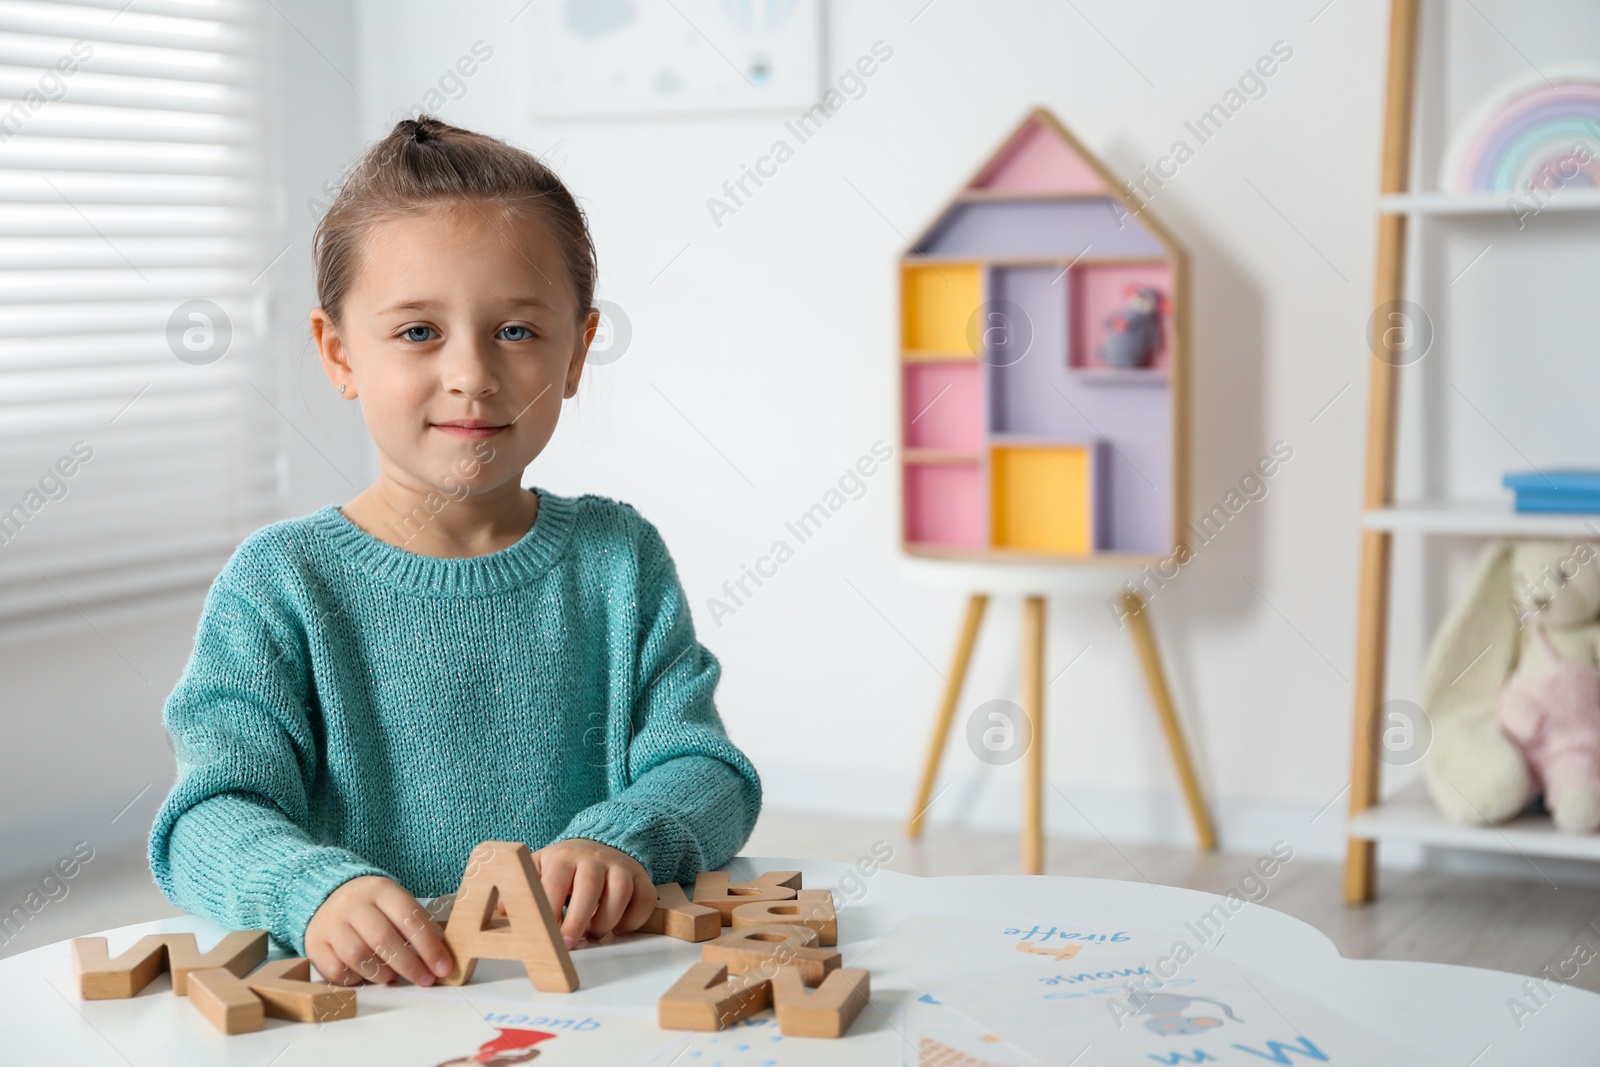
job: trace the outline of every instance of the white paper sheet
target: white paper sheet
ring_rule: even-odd
[[[1069,925],[912,915],[862,955],[860,966],[890,971],[924,995],[921,1004],[946,1008],[969,1020],[1001,1043],[986,1059],[983,1045],[946,1041],[969,1059],[949,1058],[951,1064],[1036,1062],[1058,1067],[1140,1063],[1295,1064],[1342,1064],[1377,1067],[1433,1063],[1426,1053],[1402,1047],[1272,980],[1193,946],[1180,932],[1141,930],[1098,931],[1072,929]]]

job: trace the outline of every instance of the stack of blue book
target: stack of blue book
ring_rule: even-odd
[[[1549,513],[1600,513],[1600,470],[1549,470],[1505,475],[1503,484],[1515,492],[1515,511],[1520,512]]]

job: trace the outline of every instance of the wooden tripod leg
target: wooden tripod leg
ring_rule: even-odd
[[[1375,758],[1380,724],[1378,712],[1383,699],[1387,637],[1386,605],[1389,593],[1390,535],[1384,531],[1363,530],[1359,586],[1358,629],[1351,777],[1350,813],[1353,818],[1378,802],[1380,790],[1380,762]],[[1344,882],[1344,901],[1351,906],[1369,903],[1376,893],[1376,841],[1348,838]]]
[[[1204,803],[1166,681],[1148,619],[1145,613],[1147,606],[1139,595],[1129,592],[1122,595],[1122,603],[1148,686],[1173,757],[1202,851],[1215,851],[1217,846],[1214,829]]]
[[[1025,599],[1024,613],[1022,661],[1023,669],[1023,709],[1031,728],[1030,745],[1023,758],[1022,870],[1028,874],[1042,874],[1044,869],[1043,796],[1045,739],[1044,734],[1045,607],[1044,596],[1032,595]]]
[[[989,599],[988,594],[971,594],[952,661],[951,672],[947,680],[907,831],[908,837],[914,841],[920,837],[924,817],[931,802],[931,796],[955,710],[958,703],[980,627]]]

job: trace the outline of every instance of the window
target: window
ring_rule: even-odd
[[[0,630],[32,632],[52,619],[90,618],[89,608],[131,605],[207,586],[239,542],[273,516],[282,429],[261,357],[272,263],[282,251],[269,247],[255,0],[77,0],[0,0]]]

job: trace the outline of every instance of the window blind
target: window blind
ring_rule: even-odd
[[[274,514],[283,432],[261,352],[271,285],[262,135],[262,69],[254,0],[0,0],[0,633],[13,633],[57,617],[93,618],[93,607],[134,604],[210,583],[237,544]]]

